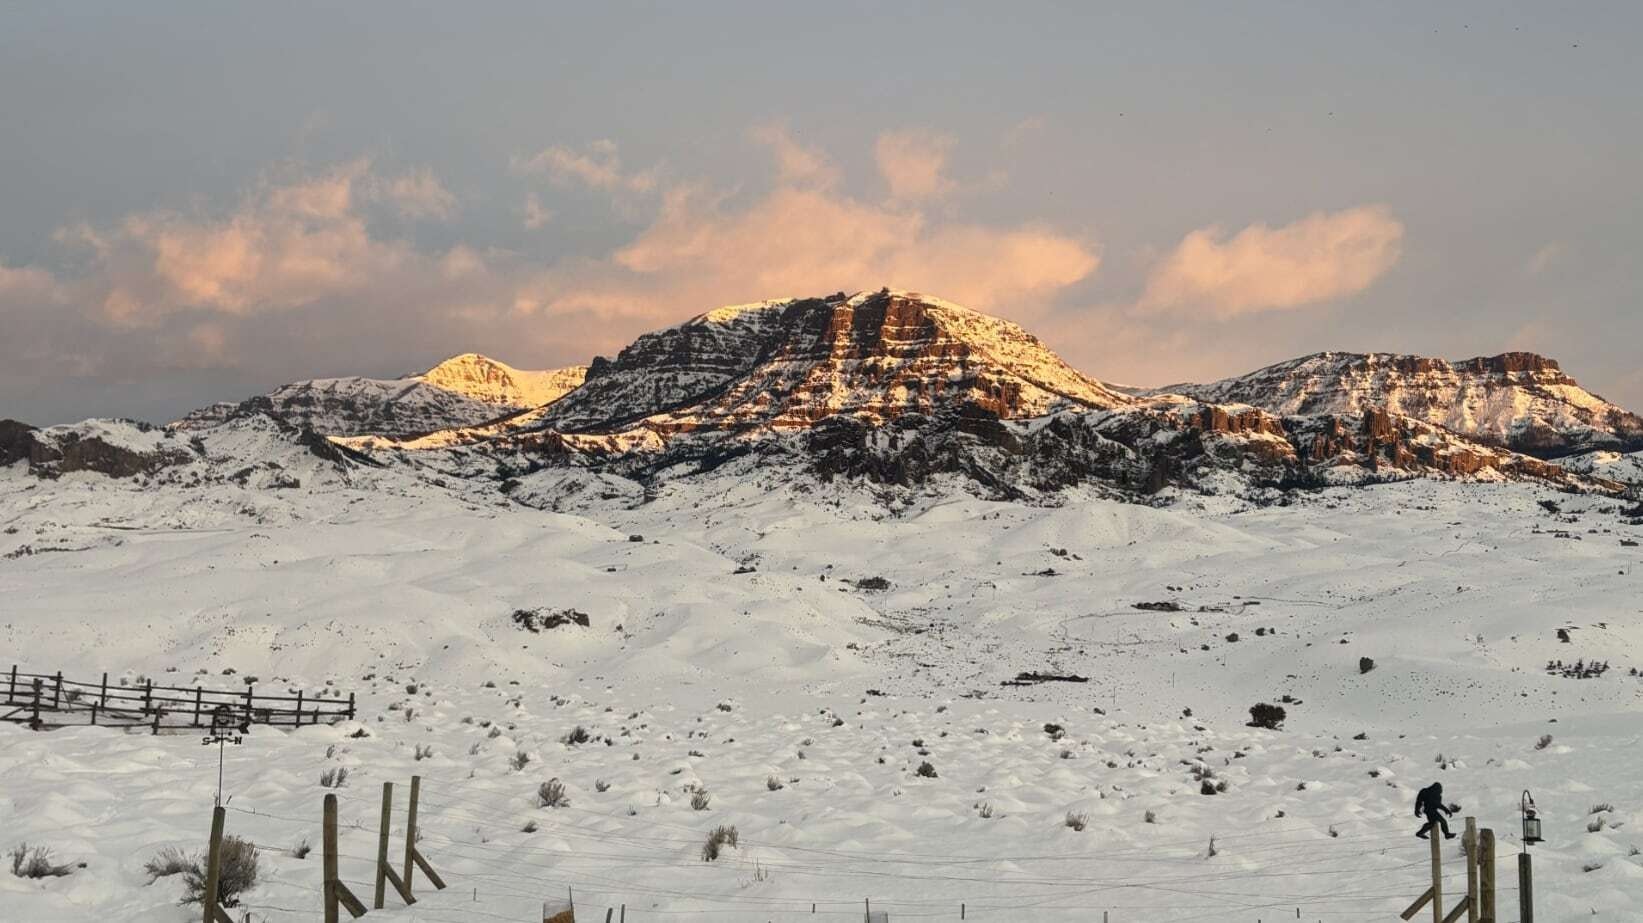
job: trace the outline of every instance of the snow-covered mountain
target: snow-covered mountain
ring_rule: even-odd
[[[579,366],[547,371],[525,371],[472,352],[450,358],[421,374],[394,379],[376,379],[356,376],[298,381],[236,404],[218,403],[192,412],[171,426],[184,430],[197,430],[258,414],[326,435],[346,436],[366,434],[405,437],[449,428],[474,425],[547,404],[580,385],[587,369]]]
[[[168,428],[178,434],[207,432],[229,421],[267,420],[319,454],[383,465],[406,464],[511,490],[517,474],[549,467],[589,470],[639,488],[720,469],[790,471],[918,488],[948,477],[995,498],[1038,497],[1086,483],[1144,496],[1173,488],[1253,490],[1429,476],[1485,480],[1526,478],[1614,493],[1625,489],[1624,466],[1577,463],[1575,449],[1643,445],[1643,420],[1585,391],[1550,360],[1522,353],[1456,363],[1407,356],[1319,354],[1220,382],[1151,391],[1111,386],[1078,372],[1018,325],[916,292],[885,290],[723,307],[640,337],[612,358],[596,357],[587,368],[528,373],[470,352],[404,379],[334,378],[293,383],[239,404],[207,407]],[[26,458],[41,475],[88,469],[128,476],[182,463],[186,441],[141,448],[157,435],[117,432],[125,423],[0,433],[8,459]]]
[[[1553,360],[1531,353],[1518,352],[1454,362],[1412,355],[1325,352],[1287,361],[1240,376],[1208,384],[1175,386],[1171,389],[1206,401],[1247,403],[1281,416],[1355,415],[1376,409],[1443,428],[1476,440],[1495,443],[1536,457],[1553,458],[1595,448],[1627,450],[1643,448],[1643,419],[1584,389]]]

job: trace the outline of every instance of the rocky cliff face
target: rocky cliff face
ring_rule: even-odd
[[[553,402],[580,384],[586,369],[578,367],[547,371],[524,371],[470,352],[447,360],[424,374],[397,379],[351,377],[316,379],[292,383],[236,404],[218,403],[195,411],[171,425],[177,429],[198,431],[231,420],[260,415],[326,435],[347,436],[370,434],[402,438],[454,427],[473,426]]]
[[[1177,386],[1176,390],[1205,401],[1247,403],[1284,417],[1335,415],[1354,417],[1377,410],[1446,429],[1458,435],[1547,459],[1595,448],[1643,449],[1643,419],[1585,390],[1552,360],[1532,353],[1510,353],[1455,362],[1416,356],[1384,354],[1322,353],[1274,365],[1249,374],[1208,384]]]
[[[1038,416],[1064,409],[1110,408],[1130,400],[1069,367],[1031,335],[1012,323],[918,294],[885,290],[877,293],[762,303],[710,312],[678,326],[641,337],[611,361],[595,360],[584,386],[551,409],[541,421],[548,428],[578,432],[599,431],[640,423],[659,431],[757,427],[799,430],[827,418],[844,415],[880,424],[908,413],[927,414],[973,405],[1000,419]]]

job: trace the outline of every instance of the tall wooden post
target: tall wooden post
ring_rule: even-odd
[[[1533,923],[1532,865],[1530,855],[1525,851],[1520,853],[1518,862],[1520,914],[1519,919],[1520,923]]]
[[[1493,830],[1485,827],[1479,834],[1477,853],[1477,864],[1479,876],[1480,902],[1479,923],[1499,923],[1496,914],[1495,891],[1495,840]]]
[[[59,670],[55,676],[55,681],[53,703],[53,710],[60,708],[62,688],[62,674]]]
[[[107,708],[108,697],[107,695],[108,675],[106,671],[102,675],[100,694],[100,702],[103,709]]]
[[[194,706],[193,727],[201,727],[201,719],[203,692],[203,688],[197,685]]]
[[[304,694],[302,690],[299,690],[296,698],[296,707],[295,726],[300,728],[302,724],[302,707]]]
[[[208,852],[206,881],[201,900],[203,911],[202,923],[217,923],[219,879],[219,869],[222,837],[225,820],[225,808],[218,806],[214,808]]]
[[[1438,825],[1434,824],[1430,832],[1430,843],[1432,883],[1432,901],[1433,923],[1444,923],[1443,904],[1441,854],[1441,830]]]
[[[322,838],[323,864],[323,887],[324,923],[339,923],[339,910],[337,898],[333,884],[338,879],[337,854],[338,849],[337,818],[337,801],[334,794],[327,794],[324,798]]]
[[[11,705],[15,703],[17,673],[17,668],[15,663],[10,670],[10,674],[7,697],[7,704]]]
[[[42,691],[41,679],[35,678],[32,683],[33,705],[31,728],[38,731],[41,727],[40,712],[41,705]]]
[[[1467,860],[1467,923],[1477,923],[1480,897],[1478,874],[1478,836],[1475,817],[1469,816],[1465,818],[1465,828],[1463,838],[1463,846]]]
[[[415,843],[417,836],[417,816],[420,787],[420,777],[413,775],[410,788],[407,825],[405,831],[405,847],[402,877],[405,893],[409,895],[414,893],[413,876],[415,867],[414,862]]]
[[[384,782],[382,788],[382,802],[379,825],[379,839],[373,905],[373,909],[383,909],[385,904],[388,863],[389,835],[391,820],[392,790],[393,786],[391,782]]]

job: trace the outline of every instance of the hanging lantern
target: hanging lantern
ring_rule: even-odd
[[[1533,800],[1529,792],[1524,790],[1520,804],[1520,809],[1522,813],[1522,842],[1526,845],[1539,843],[1543,841],[1541,834],[1541,821],[1538,817]]]

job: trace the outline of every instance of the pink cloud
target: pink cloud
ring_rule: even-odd
[[[1224,318],[1259,312],[1295,309],[1353,295],[1367,289],[1399,260],[1404,228],[1384,206],[1364,206],[1331,213],[1319,212],[1278,228],[1252,224],[1228,239],[1219,228],[1204,228],[1189,233],[1174,251],[1153,269],[1138,307],[1145,312],[1184,311]]]
[[[949,154],[953,146],[953,138],[917,128],[883,133],[876,141],[874,150],[877,166],[894,199],[917,201],[941,198],[952,191],[955,184],[944,175]]]

